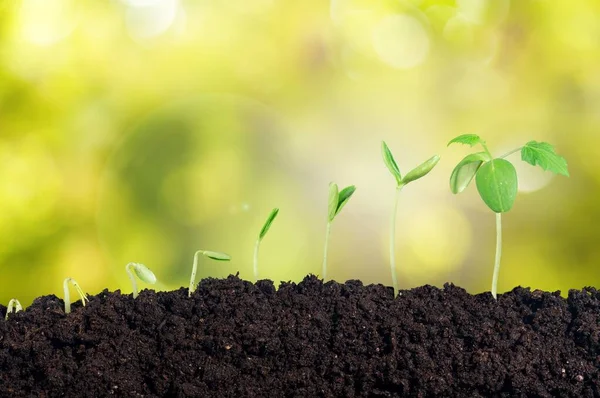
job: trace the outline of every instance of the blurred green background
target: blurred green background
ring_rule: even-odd
[[[267,0],[0,0],[0,303],[16,296],[26,306],[37,296],[52,293],[62,296],[62,279],[71,275],[91,295],[105,288],[132,291],[123,268],[129,261],[143,262],[157,273],[159,291],[187,285],[195,249],[220,250],[233,256],[230,264],[206,260],[200,264],[199,277],[223,277],[238,271],[243,279],[252,279],[252,248],[261,226],[273,206],[282,209],[260,249],[260,277],[297,282],[309,273],[321,273],[329,181],[357,185],[357,192],[332,226],[328,275],[341,282],[350,279],[391,285],[388,252],[389,226],[395,182],[381,161],[380,142],[386,140],[404,173],[437,152],[443,158],[431,174],[403,190],[398,217],[397,263],[401,288],[451,281],[474,293],[490,289],[495,242],[494,214],[480,201],[474,185],[457,197],[450,193],[447,180],[453,167],[470,149],[463,146],[445,147],[450,138],[462,133],[479,133],[497,156],[532,139],[552,142],[569,163],[571,178],[557,177],[521,162],[517,153],[509,158],[519,167],[520,191],[514,209],[503,217],[504,243],[499,292],[521,285],[553,291],[599,284],[600,94],[600,3],[596,0],[483,0],[427,1],[319,0],[297,1]]]

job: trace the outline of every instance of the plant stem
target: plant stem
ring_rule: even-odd
[[[328,248],[329,238],[331,227],[331,221],[328,221],[326,229],[325,244],[324,249],[324,253],[322,269],[322,276],[324,282],[326,280],[327,266],[327,258]]]
[[[396,189],[396,196],[395,194],[393,209],[391,221],[390,240],[390,262],[392,281],[394,292],[394,297],[396,297],[398,292],[398,286],[396,270],[395,257],[395,239],[396,221],[398,204],[400,195],[403,185],[399,185]]]
[[[259,251],[260,239],[257,239],[255,245],[253,261],[253,267],[254,277],[255,281],[258,281],[258,257]]]
[[[495,300],[497,297],[497,287],[498,277],[500,265],[502,245],[501,217],[501,213],[496,213],[496,248],[494,269],[493,274],[492,287],[491,292]]]
[[[518,148],[508,152],[505,154],[499,157],[501,158],[505,158],[516,152],[521,151],[521,149],[524,147],[520,147]]]
[[[136,280],[132,272],[131,271],[131,267],[133,267],[134,263],[128,263],[125,268],[132,285],[133,292],[132,293],[134,299],[136,298],[138,293]]]
[[[190,279],[190,283],[188,291],[188,297],[191,297],[192,294],[195,290],[195,279],[197,271],[198,261],[198,256],[204,252],[200,250],[195,252],[193,262],[193,266],[191,275]]]

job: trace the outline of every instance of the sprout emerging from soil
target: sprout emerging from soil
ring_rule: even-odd
[[[459,143],[472,146],[480,144],[485,151],[470,154],[461,160],[451,173],[450,180],[450,190],[455,194],[462,192],[475,177],[478,191],[481,198],[484,202],[496,215],[496,250],[491,292],[495,299],[497,295],[497,285],[501,256],[502,243],[501,222],[501,213],[510,211],[514,203],[518,189],[517,174],[513,164],[503,158],[520,151],[522,160],[534,166],[539,165],[542,169],[569,177],[567,162],[563,157],[556,154],[553,146],[545,142],[530,141],[523,146],[513,150],[497,158],[493,157],[486,144],[477,134],[465,134],[454,138],[447,144]]]
[[[7,307],[7,311],[5,316],[5,320],[7,320],[9,315],[9,314],[13,312],[13,308],[15,313],[22,310],[23,309],[21,304],[18,299],[12,298],[9,302]]]
[[[137,284],[135,279],[134,274],[142,281],[149,284],[153,284],[156,283],[157,279],[153,272],[147,267],[144,264],[131,262],[126,265],[125,268],[132,285],[133,293],[134,300],[138,294]]]
[[[193,265],[188,292],[188,297],[190,297],[195,290],[195,279],[197,271],[198,263],[199,259],[199,255],[202,255],[208,258],[218,261],[230,261],[231,257],[225,253],[203,250],[199,250],[194,253]]]
[[[68,314],[71,312],[71,302],[70,297],[69,288],[68,284],[71,283],[76,290],[80,297],[82,302],[82,305],[85,306],[88,299],[86,295],[83,291],[79,285],[74,279],[69,277],[65,279],[63,283],[64,297],[64,305],[65,313]]]
[[[392,214],[390,236],[390,265],[394,295],[398,295],[398,286],[395,259],[395,240],[396,218],[400,193],[403,187],[409,183],[425,176],[433,169],[440,159],[439,155],[435,155],[412,170],[402,178],[399,168],[390,150],[385,141],[382,141],[382,154],[383,160],[388,169],[396,181],[396,192]]]
[[[322,271],[322,277],[325,282],[327,275],[327,258],[329,237],[332,223],[337,215],[346,204],[357,188],[353,185],[345,188],[339,191],[336,183],[330,183],[328,213],[328,220],[326,230]]]
[[[269,215],[259,234],[258,238],[255,244],[254,254],[253,261],[253,266],[254,278],[256,282],[258,279],[258,259],[259,247],[262,240],[266,234],[269,230],[273,222],[277,216],[279,211],[279,208],[274,208]]]

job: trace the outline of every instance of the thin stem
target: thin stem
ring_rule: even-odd
[[[254,266],[253,267],[254,277],[255,281],[258,281],[258,257],[259,251],[260,239],[257,239],[256,243],[255,244],[254,254],[253,261]]]
[[[497,297],[497,287],[498,277],[500,265],[502,246],[502,238],[501,213],[496,213],[496,248],[494,269],[493,273],[492,288],[491,293],[495,300]]]
[[[480,143],[482,146],[484,150],[489,156],[490,158],[494,158],[493,157],[487,146],[487,144],[483,141],[480,142]]]
[[[520,147],[518,148],[508,152],[505,154],[499,157],[501,158],[505,158],[516,152],[521,151],[521,149],[524,147]]]
[[[131,268],[136,264],[134,263],[128,263],[125,268],[132,285],[133,292],[133,296],[134,300],[136,298],[138,293],[137,284],[134,276],[132,272],[131,273]]]
[[[64,297],[64,301],[65,313],[67,314],[71,312],[71,307],[70,294],[68,286],[68,281],[69,283],[70,278],[66,278],[63,283]]]
[[[197,271],[198,261],[199,255],[204,253],[200,250],[195,252],[193,262],[193,266],[191,275],[190,279],[190,283],[188,291],[188,297],[191,297],[191,295],[195,290],[195,279]]]
[[[324,253],[322,271],[322,276],[324,282],[326,280],[327,266],[327,258],[328,248],[329,238],[331,227],[331,223],[332,222],[328,221],[326,229],[325,244],[324,249]]]
[[[394,297],[396,297],[398,293],[398,284],[396,271],[395,256],[395,239],[396,223],[398,204],[400,195],[403,185],[399,185],[396,190],[391,221],[390,238],[390,262],[392,281],[394,292]]]

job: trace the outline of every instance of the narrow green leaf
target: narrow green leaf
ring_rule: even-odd
[[[384,162],[390,172],[394,177],[396,179],[397,185],[401,185],[401,174],[396,162],[392,154],[385,141],[382,141],[382,154]]]
[[[230,261],[231,257],[228,255],[224,253],[211,251],[203,251],[202,254],[207,257],[214,260],[221,261]]]
[[[259,236],[259,240],[262,240],[268,231],[270,229],[271,225],[278,214],[279,210],[278,208],[274,208],[271,212],[261,230]]]
[[[454,138],[449,142],[447,146],[449,146],[454,143],[458,143],[468,145],[472,147],[477,144],[483,142],[479,136],[474,134],[464,134]]]
[[[566,176],[569,176],[568,167],[566,159],[556,153],[554,148],[550,143],[545,142],[529,141],[521,150],[521,159],[526,162],[534,166],[539,165],[542,169]]]
[[[337,209],[339,201],[339,193],[337,184],[333,183],[330,183],[329,189],[328,212],[328,218],[329,222],[333,221],[337,213]]]
[[[498,158],[485,163],[480,167],[476,174],[476,184],[481,198],[491,210],[497,213],[508,212],[512,207],[515,200],[518,188],[518,184],[516,171],[513,165],[508,161],[504,159]]]
[[[349,200],[351,196],[352,196],[356,189],[356,187],[352,185],[345,188],[341,191],[340,191],[336,210],[335,215],[339,214],[339,213]]]
[[[435,155],[429,159],[418,166],[405,175],[404,179],[400,182],[404,185],[421,178],[428,174],[437,164],[441,158],[437,155]]]
[[[450,189],[453,194],[457,194],[465,190],[475,176],[481,165],[485,162],[491,160],[486,152],[480,152],[476,153],[470,154],[463,158],[453,170],[450,177]]]

